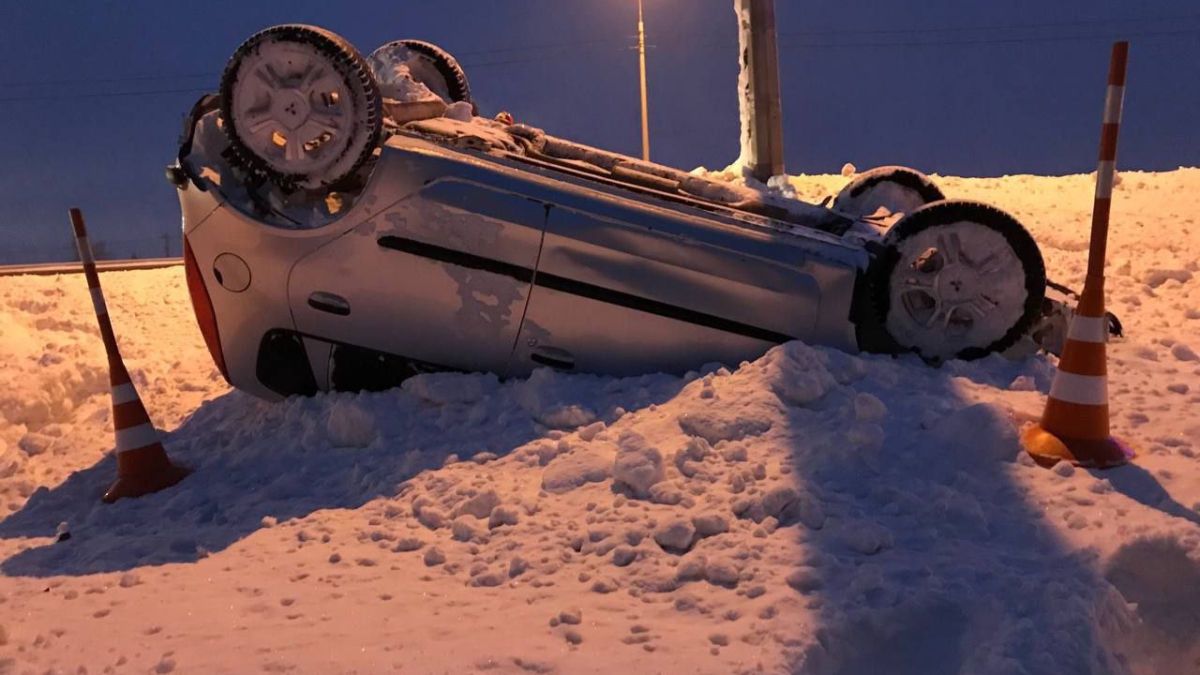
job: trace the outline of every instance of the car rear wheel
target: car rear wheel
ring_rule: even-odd
[[[873,262],[870,274],[876,319],[899,351],[914,351],[927,360],[972,359],[1009,348],[1027,332],[1038,317],[1047,286],[1042,255],[1031,235],[1011,216],[991,206],[969,201],[942,201],[921,207],[900,220],[885,236],[883,252]]]
[[[910,213],[926,204],[945,199],[944,193],[924,174],[911,168],[896,166],[886,166],[873,169],[858,175],[839,192],[831,206],[832,210],[857,219],[873,215],[882,207],[890,213]]]
[[[266,29],[251,37],[236,50],[224,71],[221,88],[222,123],[236,158],[245,170],[266,176],[281,187],[314,189],[332,185],[352,174],[368,160],[378,145],[382,126],[382,101],[373,72],[355,48],[337,34],[312,26],[289,24]]]
[[[467,102],[475,108],[466,74],[456,59],[444,50],[430,43],[416,40],[406,39],[387,43],[372,52],[368,60],[386,91],[390,81],[395,77],[397,66],[404,66],[412,79],[422,84],[446,103]]]

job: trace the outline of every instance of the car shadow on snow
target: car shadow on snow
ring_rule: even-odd
[[[1094,473],[1099,478],[1106,479],[1113,489],[1129,498],[1146,506],[1160,511],[1169,516],[1183,519],[1200,526],[1200,513],[1176,501],[1151,473],[1134,463],[1114,470]]]
[[[1200,673],[1200,556],[1190,552],[1176,540],[1160,536],[1134,539],[1117,551],[1106,567],[1105,576],[1121,593],[1126,600],[1137,605],[1140,622],[1120,637],[1133,669],[1140,673]]]
[[[321,395],[269,404],[235,391],[203,404],[179,428],[164,436],[171,459],[194,470],[183,482],[159,493],[106,505],[99,498],[116,474],[116,461],[109,456],[51,489],[38,488],[21,509],[0,522],[0,539],[54,537],[59,523],[67,523],[71,537],[57,543],[36,543],[0,563],[4,575],[38,577],[124,571],[143,566],[193,562],[211,552],[217,552],[276,521],[302,517],[322,509],[355,509],[378,497],[394,496],[403,483],[421,472],[443,466],[452,454],[466,461],[484,452],[502,456],[532,440],[596,421],[611,421],[625,412],[672,399],[685,383],[677,377],[658,375],[622,379],[558,375],[543,369],[527,380],[499,383],[493,375],[423,375],[401,389],[378,393]]]
[[[1093,478],[1085,472],[1053,472],[1036,466],[1022,454],[1010,409],[995,403],[973,403],[974,387],[961,382],[1006,384],[1023,375],[1039,381],[1045,368],[1038,358],[1015,364],[983,362],[940,369],[924,368],[908,360],[867,357],[866,376],[832,363],[830,372],[841,384],[814,404],[787,407],[785,429],[769,440],[789,446],[791,470],[781,483],[820,508],[785,510],[779,525],[793,530],[801,549],[773,603],[800,604],[817,617],[816,625],[776,629],[775,640],[784,645],[789,671],[797,675],[1012,673],[1127,673],[1123,655],[1109,643],[1131,612],[1096,567],[1093,554],[1066,546],[1061,536],[1070,507],[1063,499],[1044,504],[1029,486],[1048,482],[1085,492]],[[1089,518],[1088,527],[1116,528]]]

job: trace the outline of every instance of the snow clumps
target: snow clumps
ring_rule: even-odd
[[[663,480],[665,474],[661,455],[657,448],[651,447],[641,435],[630,432],[622,435],[618,443],[620,447],[613,464],[612,475],[617,485],[627,487],[634,497],[644,499],[648,497],[652,486]]]
[[[994,460],[1011,461],[1016,457],[1019,445],[1016,430],[1010,412],[1002,406],[992,403],[979,403],[959,410],[938,421],[931,431],[934,439],[949,451],[962,454],[969,458],[982,458]]]
[[[761,360],[765,365],[771,388],[781,401],[790,405],[802,407],[812,404],[826,395],[837,383],[829,368],[830,364],[827,354],[800,343],[794,342],[774,349]]]
[[[375,441],[378,435],[373,415],[368,411],[357,405],[348,398],[339,398],[331,408],[326,426],[330,441],[335,447],[365,448]]]
[[[547,466],[542,477],[542,488],[548,492],[555,493],[569,492],[586,484],[605,481],[610,477],[612,469],[612,459],[597,452],[585,451],[573,453],[558,457]]]

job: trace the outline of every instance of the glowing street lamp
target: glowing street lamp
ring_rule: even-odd
[[[649,161],[650,157],[649,144],[647,92],[646,59],[645,39],[642,4],[642,0],[638,0],[638,43],[640,66],[641,110],[642,144],[642,156],[645,161]]]

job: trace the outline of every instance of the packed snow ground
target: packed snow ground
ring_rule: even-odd
[[[104,274],[103,281],[127,363],[173,457],[196,473],[163,494],[106,506],[98,498],[115,471],[104,354],[82,276],[0,278],[0,673],[609,673],[996,674],[1200,673],[1200,217],[1200,169],[1155,174],[1125,173],[1116,191],[1108,299],[1129,333],[1109,349],[1113,430],[1141,452],[1134,465],[1102,473],[1036,467],[1018,452],[1017,429],[1040,414],[1054,360],[953,362],[934,370],[913,359],[850,355],[793,342],[752,363],[715,365],[685,377],[600,378],[539,372],[529,380],[502,383],[487,375],[422,376],[391,392],[266,403],[228,389],[213,367],[195,327],[180,269]],[[994,179],[937,178],[947,195],[984,200],[1010,210],[1035,232],[1053,279],[1079,287],[1084,270],[1093,178],[1020,176]],[[800,196],[814,202],[842,187],[843,176],[796,178]]]

